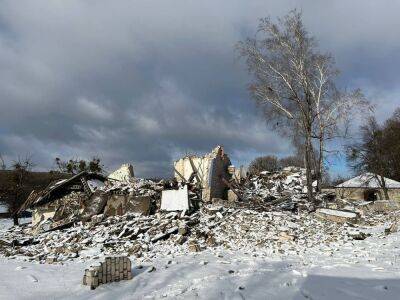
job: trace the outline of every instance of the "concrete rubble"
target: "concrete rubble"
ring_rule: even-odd
[[[310,211],[314,210],[314,205],[307,200],[306,173],[305,169],[294,167],[287,167],[280,171],[274,172],[262,172],[258,175],[251,176],[239,184],[232,182],[232,187],[229,191],[230,195],[229,199],[233,201],[238,198],[243,199],[238,205],[249,207],[256,209],[268,209],[269,206],[277,207],[283,210],[287,210],[295,212],[301,210],[306,210]],[[320,193],[316,195],[318,202],[323,201],[326,195],[325,193]],[[235,191],[235,195],[240,195],[235,197],[233,191]]]
[[[218,146],[205,156],[188,155],[174,162],[174,171],[176,180],[181,183],[194,182],[201,190],[201,197],[204,202],[208,202],[215,198],[225,198],[228,187],[224,182],[230,180],[233,175],[237,174],[222,146]]]
[[[121,216],[112,216],[107,218],[103,215],[94,216],[90,222],[80,222],[69,228],[33,234],[30,225],[13,227],[0,237],[0,254],[9,257],[20,257],[30,261],[37,261],[41,263],[58,263],[75,259],[83,260],[114,255],[123,255],[134,256],[140,261],[150,261],[167,253],[182,255],[207,249],[215,251],[222,248],[240,251],[262,252],[268,255],[296,255],[312,250],[328,247],[335,249],[362,236],[365,228],[395,220],[399,217],[397,212],[360,217],[359,224],[333,222],[319,219],[315,213],[283,211],[279,209],[272,209],[268,211],[256,211],[251,209],[233,208],[210,204],[189,215],[178,212],[158,212],[154,215],[144,216],[140,214],[129,213]]]
[[[116,170],[107,176],[108,179],[119,181],[127,181],[129,182],[133,177],[134,179],[134,170],[132,165],[130,164],[122,164],[120,168]]]
[[[319,207],[315,210],[307,200],[307,194],[304,168],[286,168],[280,171],[272,173],[265,172],[241,181],[230,178],[227,185],[227,198],[202,199],[201,194],[202,187],[191,181],[182,182],[162,180],[156,181],[134,178],[127,181],[115,181],[98,187],[92,194],[109,195],[102,210],[94,209],[84,218],[77,218],[62,226],[54,227],[56,216],[64,216],[61,212],[39,223],[12,227],[8,231],[0,232],[0,255],[12,258],[19,257],[29,261],[36,261],[42,263],[60,263],[73,260],[85,260],[119,255],[135,257],[138,262],[153,260],[166,254],[183,255],[208,249],[217,252],[222,249],[282,256],[298,255],[310,251],[316,251],[327,248],[334,251],[344,245],[369,237],[364,231],[374,226],[387,226],[389,230],[373,233],[383,236],[396,230],[397,222],[400,211],[392,209],[379,211],[365,208],[365,203],[331,202],[327,194],[319,193],[317,197]],[[66,215],[80,215],[73,204]],[[178,193],[182,193],[182,201],[173,202]],[[379,207],[386,207],[382,202]]]

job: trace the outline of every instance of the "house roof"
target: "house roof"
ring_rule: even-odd
[[[379,182],[377,178],[377,175],[372,173],[365,173],[344,182],[336,186],[336,188],[381,188],[381,184]],[[385,184],[387,188],[399,188],[400,190],[400,182],[384,177],[385,181]]]

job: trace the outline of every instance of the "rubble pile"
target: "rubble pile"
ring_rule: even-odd
[[[97,258],[112,255],[132,255],[141,260],[151,260],[166,254],[180,255],[210,249],[217,251],[221,249],[229,249],[269,255],[294,255],[325,246],[336,247],[365,236],[358,224],[332,222],[318,218],[315,213],[282,211],[266,211],[262,212],[246,209],[237,209],[214,205],[208,205],[189,215],[178,212],[161,212],[146,216],[131,213],[120,216],[106,217],[102,215],[93,216],[90,222],[79,222],[68,228],[34,234],[31,225],[13,227],[0,235],[0,254],[9,257],[22,257],[28,260],[46,263],[60,262],[69,260]],[[398,217],[398,212],[391,212],[387,214],[373,215],[373,224],[382,223]],[[365,216],[359,221],[364,225],[369,225],[369,217]]]
[[[203,192],[213,186],[204,188],[201,183],[198,167],[193,165],[204,160],[188,157],[188,163],[181,163],[192,170],[188,180],[177,170],[183,180],[150,180],[131,177],[127,166],[117,173],[119,179],[98,182],[100,177],[90,174],[79,174],[49,189],[38,198],[33,199],[33,203],[46,203],[37,213],[36,222],[30,225],[16,226],[0,233],[0,255],[11,257],[22,257],[27,260],[45,263],[54,263],[79,259],[83,260],[111,256],[134,256],[141,260],[151,260],[167,254],[178,255],[210,249],[215,252],[224,249],[269,255],[297,255],[326,246],[335,249],[347,243],[366,238],[369,234],[362,232],[366,227],[380,225],[389,222],[396,223],[400,212],[395,204],[376,203],[372,205],[363,203],[351,205],[345,201],[324,202],[326,194],[320,193],[316,195],[320,208],[307,200],[306,173],[302,168],[289,167],[277,172],[262,172],[243,181],[215,176],[215,181],[219,178],[224,185],[228,195],[227,200],[215,197],[210,200],[212,194],[209,190],[205,200]],[[383,235],[392,233],[398,227],[393,225],[385,232],[378,233]]]
[[[134,178],[129,181],[121,182],[113,182],[105,186],[101,190],[106,193],[124,194],[136,197],[150,197],[152,200],[152,208],[151,212],[153,213],[160,210],[161,206],[161,196],[163,191],[168,190],[175,190],[184,188],[186,185],[188,194],[188,198],[190,202],[194,208],[198,208],[198,204],[201,200],[201,191],[199,187],[195,184],[189,183],[183,184],[179,184],[174,180],[165,180],[155,181],[147,179],[138,178]]]
[[[242,195],[242,199],[251,203],[256,204],[264,208],[272,205],[279,209],[295,211],[301,208],[310,209],[310,204],[307,200],[306,172],[304,168],[288,167],[280,171],[272,172],[264,171],[257,175],[250,176],[239,188]]]
[[[137,178],[133,178],[128,181],[114,181],[100,188],[103,192],[116,192],[130,194],[137,196],[144,196],[155,197],[155,199],[158,199],[161,191],[168,186],[169,182],[165,180],[155,181],[147,179]]]

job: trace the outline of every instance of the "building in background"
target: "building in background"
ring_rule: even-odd
[[[384,191],[380,182],[380,178],[378,175],[371,173],[364,173],[340,184],[335,187],[336,195],[339,198],[343,198],[353,200],[364,200],[368,201],[385,200]],[[384,178],[390,201],[391,200],[396,200],[400,201],[400,182],[388,178]]]

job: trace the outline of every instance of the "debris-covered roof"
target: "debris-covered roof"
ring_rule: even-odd
[[[381,185],[377,178],[378,175],[371,173],[367,172],[342,183],[336,186],[336,188],[381,188]],[[384,177],[385,181],[385,184],[387,188],[400,188],[400,182]]]
[[[20,211],[24,209],[31,208],[49,203],[53,200],[55,200],[55,196],[62,194],[66,186],[71,185],[75,183],[80,183],[82,178],[85,178],[85,180],[91,180],[89,179],[104,181],[106,180],[106,177],[101,174],[97,173],[93,173],[85,171],[83,171],[67,179],[64,179],[50,184],[45,190],[41,191],[34,191],[30,194],[25,203],[21,207]]]

